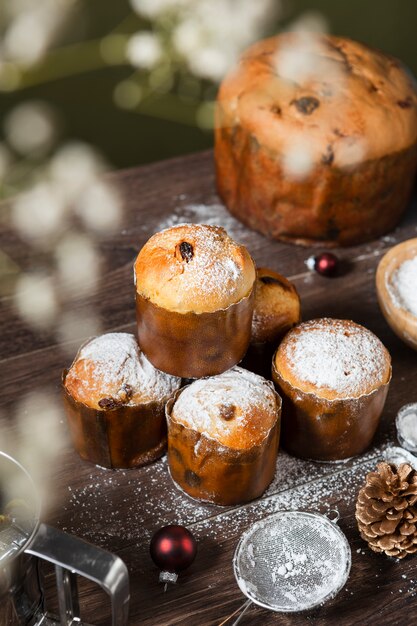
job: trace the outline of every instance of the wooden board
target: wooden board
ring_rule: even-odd
[[[246,601],[235,583],[231,559],[240,534],[253,522],[275,511],[295,508],[323,512],[336,508],[341,514],[340,526],[352,546],[352,571],[347,585],[333,601],[307,615],[277,615],[252,605],[241,624],[333,625],[376,624],[405,625],[417,623],[417,591],[416,556],[398,562],[370,552],[359,537],[353,513],[357,492],[366,474],[383,457],[385,446],[395,442],[393,419],[401,405],[417,400],[417,355],[396,338],[384,321],[377,305],[374,286],[375,268],[383,253],[395,243],[417,235],[416,208],[412,207],[400,227],[390,235],[370,244],[342,250],[338,253],[347,263],[347,271],[339,278],[329,280],[309,271],[304,262],[314,251],[274,242],[246,228],[228,214],[216,196],[211,151],[110,175],[122,191],[124,199],[123,222],[118,231],[97,244],[104,258],[102,279],[93,293],[72,300],[71,311],[79,316],[80,336],[89,332],[82,326],[85,308],[98,312],[103,330],[135,330],[133,274],[132,267],[135,256],[150,235],[164,227],[186,221],[221,224],[236,239],[248,246],[258,266],[267,265],[293,280],[301,296],[304,319],[320,316],[349,318],[370,328],[381,338],[392,354],[394,375],[383,417],[373,448],[363,456],[341,464],[322,464],[300,461],[280,452],[275,479],[262,499],[242,507],[226,508],[198,504],[177,490],[170,481],[165,458],[143,469],[127,471],[106,471],[81,461],[67,441],[50,471],[55,500],[45,515],[50,523],[119,554],[127,563],[131,579],[130,624],[206,626],[219,625]],[[6,291],[1,299],[0,322],[1,386],[0,449],[12,450],[11,437],[22,437],[17,417],[23,396],[35,390],[60,398],[60,370],[71,362],[79,341],[61,345],[53,332],[32,330],[15,313],[12,296]],[[155,530],[166,523],[185,523],[195,534],[200,545],[197,560],[164,595],[156,570],[148,554],[149,540]],[[18,269],[27,270],[37,265],[40,253],[24,244],[4,221],[0,244]],[[100,591],[80,581],[84,620],[96,624],[109,624],[109,605]],[[50,597],[54,583],[51,574],[45,575]],[[65,418],[57,428],[66,437]]]

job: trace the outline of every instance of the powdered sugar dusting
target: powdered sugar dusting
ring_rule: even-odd
[[[166,456],[149,466],[131,470],[115,470],[79,468],[85,474],[83,486],[69,487],[63,505],[66,512],[67,525],[63,529],[109,549],[115,549],[115,545],[125,548],[124,558],[132,572],[143,567],[143,555],[148,554],[150,538],[155,530],[161,526],[172,523],[187,525],[199,541],[220,543],[219,550],[225,541],[238,538],[252,523],[278,511],[302,509],[321,511],[331,508],[331,502],[343,500],[346,505],[352,506],[367,472],[373,470],[377,462],[385,457],[385,446],[370,451],[360,458],[354,459],[352,466],[314,463],[294,458],[281,451],[278,456],[277,471],[273,482],[263,498],[243,506],[230,509],[196,501],[187,496],[173,485],[168,472]],[[57,515],[59,520],[63,512],[58,510]]]
[[[192,311],[210,311],[228,307],[232,303],[240,300],[247,295],[255,278],[255,270],[251,263],[249,256],[240,245],[233,241],[222,228],[207,225],[186,223],[177,225],[157,233],[149,240],[140,253],[136,265],[136,280],[138,291],[151,298],[157,304],[164,306],[168,297],[170,308],[181,312]],[[151,253],[161,269],[158,275],[158,284],[155,286],[155,274],[152,267],[150,271],[146,260]],[[184,244],[189,246],[189,256],[182,256],[177,247]]]
[[[301,512],[285,512],[279,513],[253,525],[241,541],[235,561],[235,570],[239,585],[245,593],[272,608],[283,611],[300,611],[317,605],[325,601],[341,588],[346,581],[350,567],[350,551],[347,542],[336,526],[323,517]]]
[[[387,287],[390,295],[394,303],[398,308],[403,308],[417,318],[417,254],[416,256],[403,262],[396,271],[392,274],[391,279],[387,281]]]
[[[235,446],[239,442],[239,447],[246,448],[250,447],[265,437],[277,419],[277,399],[270,382],[259,376],[240,367],[235,367],[220,375],[196,381],[182,391],[172,410],[175,420],[213,439],[226,446]]]
[[[345,397],[350,396],[355,397],[364,393],[368,393],[386,381],[384,377],[387,369],[386,352],[380,340],[368,330],[352,323],[347,324],[342,320],[323,319],[307,322],[298,327],[299,331],[287,337],[285,353],[288,358],[290,369],[299,380],[334,392],[339,396]]]
[[[88,368],[88,385],[92,393],[104,397],[113,397],[116,390],[126,388],[127,384],[132,390],[131,400],[125,404],[133,405],[139,402],[156,401],[162,400],[173,393],[180,385],[181,379],[159,371],[151,364],[139,348],[134,335],[127,333],[108,333],[95,338],[82,347],[76,361],[84,360],[85,367]],[[66,379],[71,376],[71,369]],[[76,374],[80,377],[80,369]]]
[[[206,204],[191,203],[184,206],[176,207],[172,213],[165,219],[158,224],[158,231],[167,228],[183,223],[193,223],[200,224],[215,225],[223,227],[233,239],[243,243],[250,243],[253,236],[253,232],[231,215],[228,211],[225,206],[218,202],[213,201]]]

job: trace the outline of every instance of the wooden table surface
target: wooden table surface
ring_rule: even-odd
[[[257,264],[275,269],[294,281],[302,299],[303,319],[326,316],[352,319],[368,327],[380,337],[392,354],[394,374],[381,425],[372,449],[359,458],[338,464],[323,464],[301,461],[280,452],[275,479],[262,499],[241,507],[226,508],[199,504],[178,491],[169,478],[165,458],[143,469],[121,471],[103,470],[80,460],[67,441],[50,469],[55,502],[45,514],[48,522],[119,554],[129,567],[131,588],[130,623],[159,626],[183,624],[189,626],[219,625],[245,602],[232,573],[232,556],[240,535],[251,523],[279,510],[299,509],[322,512],[335,508],[341,513],[340,528],[346,533],[352,549],[352,569],[347,585],[333,601],[309,614],[279,615],[253,605],[241,621],[245,624],[400,625],[417,624],[417,587],[416,556],[398,562],[370,552],[358,534],[354,517],[356,495],[366,473],[383,457],[385,446],[396,443],[393,420],[400,406],[417,400],[417,355],[392,334],[379,311],[374,290],[375,268],[383,253],[397,242],[417,235],[416,206],[412,207],[398,229],[389,236],[363,246],[341,250],[339,254],[347,262],[344,276],[326,279],[308,270],[305,263],[313,250],[277,243],[247,229],[228,214],[216,196],[212,152],[207,152],[110,175],[122,191],[124,202],[123,221],[118,231],[98,242],[104,261],[102,280],[92,293],[73,299],[71,309],[79,317],[80,335],[90,332],[83,325],[83,310],[92,308],[99,316],[104,331],[135,331],[135,320],[132,264],[139,249],[152,233],[175,223],[187,221],[222,224],[234,238],[248,246]],[[76,352],[77,343],[61,345],[52,331],[35,331],[22,322],[15,311],[8,291],[1,298],[0,323],[1,379],[0,448],[7,449],[14,434],[18,439],[17,410],[26,394],[37,390],[60,397],[60,373]],[[187,524],[198,540],[199,550],[196,561],[165,594],[158,580],[158,571],[148,556],[149,540],[155,530],[168,523]],[[26,246],[4,222],[1,235],[1,248],[19,269],[28,271],[39,263],[39,251]],[[108,603],[99,590],[80,582],[84,620],[94,624],[110,624]],[[66,437],[65,418],[58,426]],[[47,586],[52,587],[52,576],[46,575]],[[41,434],[48,443],[49,432]]]

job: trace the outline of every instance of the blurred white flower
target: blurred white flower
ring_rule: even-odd
[[[306,11],[288,26],[287,30],[298,32],[309,32],[319,34],[324,34],[329,32],[329,25],[328,21],[324,15],[317,11]]]
[[[184,56],[187,56],[193,53],[204,43],[204,33],[202,32],[201,25],[196,23],[193,19],[185,19],[184,21],[180,22],[173,31],[172,36],[173,44],[177,51]]]
[[[150,19],[155,18],[168,11],[177,10],[191,4],[194,0],[130,0],[130,3],[135,12],[142,16]]]
[[[18,2],[14,1],[9,3],[9,16],[10,22],[5,32],[3,40],[3,53],[7,59],[29,65],[36,63],[41,59],[61,28],[68,16],[68,10],[74,5],[74,0],[32,0],[28,2]],[[15,5],[12,11],[13,3]]]
[[[17,406],[15,416],[16,432],[13,455],[19,460],[28,471],[34,480],[42,502],[42,509],[44,513],[47,506],[51,505],[60,496],[52,488],[56,468],[63,450],[66,446],[68,437],[66,428],[63,424],[65,420],[65,416],[62,404],[54,393],[47,389],[39,390],[26,394]]]
[[[73,199],[89,185],[96,181],[98,177],[104,170],[104,164],[101,158],[95,150],[90,146],[81,142],[70,142],[62,146],[55,154],[52,158],[49,165],[49,173],[52,180],[69,200]]]
[[[55,319],[59,312],[59,308],[53,281],[51,277],[38,273],[24,274],[19,277],[16,284],[14,298],[16,308],[21,318],[31,326],[40,329],[48,329],[54,323]]]
[[[102,327],[100,319],[94,311],[88,308],[84,308],[80,311],[69,311],[61,315],[57,331],[58,337],[63,349],[67,349],[69,354],[73,354],[74,350],[74,342],[78,345],[83,341],[91,337],[99,335],[102,331]]]
[[[105,233],[113,231],[120,223],[122,211],[122,203],[121,198],[116,188],[106,181],[102,180],[97,180],[85,189],[78,199],[75,206],[75,210],[84,223],[86,227],[98,233]]]
[[[121,108],[130,110],[136,108],[140,103],[142,98],[143,92],[140,86],[133,80],[124,80],[119,83],[116,87],[113,94],[114,100],[117,106]]]
[[[345,137],[337,144],[337,151],[336,155],[338,164],[345,167],[353,167],[365,158],[367,150],[366,141],[360,137]]]
[[[29,101],[16,106],[6,117],[4,121],[4,128],[9,144],[18,152],[25,155],[47,151],[52,145],[56,136],[56,118],[55,114],[50,106],[43,102],[35,101]]]
[[[48,31],[42,22],[39,18],[39,13],[32,11],[28,13],[23,13],[15,18],[10,25],[6,32],[3,43],[4,50],[8,58],[17,61],[29,64],[33,64],[41,58],[46,51],[49,40],[49,36]]]
[[[282,45],[278,51],[275,59],[277,72],[281,77],[297,83],[303,84],[309,81],[317,81],[330,80],[335,83],[344,81],[343,64],[335,58],[328,57],[328,51],[318,35],[312,32],[301,31],[296,33],[288,45]]]
[[[27,192],[17,196],[12,205],[11,221],[20,236],[40,246],[48,246],[55,238],[66,226],[66,204],[62,194],[58,187],[50,182],[44,181],[36,184]]]
[[[314,167],[314,155],[307,141],[301,137],[292,137],[286,148],[283,159],[283,166],[286,174],[290,177],[301,179],[308,176]]]
[[[56,186],[45,181],[38,183],[27,192],[17,196],[13,203],[11,217],[12,223],[20,236],[33,242],[41,246],[49,245],[54,238],[58,234],[65,228],[66,206],[62,195]]]
[[[77,296],[90,293],[96,285],[100,276],[100,258],[92,242],[88,236],[74,233],[66,235],[60,242],[55,251],[57,278],[60,294],[66,300],[68,296],[73,297],[74,288]]]
[[[25,455],[26,449],[32,449],[36,454],[33,458],[38,458],[38,462],[44,465],[46,460],[59,454],[61,448],[64,442],[60,422],[64,417],[64,413],[61,404],[53,394],[44,390],[38,390],[26,394],[17,406],[16,416],[21,437],[25,439],[27,445],[21,446],[20,458]]]
[[[281,7],[281,0],[192,0],[131,0],[132,6],[139,14],[162,24],[163,16],[169,20],[169,31],[170,43],[185,62],[192,73],[199,77],[218,82],[237,60],[241,51],[261,36],[271,20],[276,17]],[[154,39],[155,35],[147,32],[147,39],[139,39],[145,33],[137,33],[129,42],[127,55],[132,65],[145,68],[152,68],[160,59],[162,55],[161,41]]]
[[[126,54],[127,58],[132,65],[139,68],[150,69],[154,67],[159,61],[162,58],[163,50],[159,37],[151,32],[145,31],[134,34],[129,40],[126,49]]]
[[[230,65],[230,57],[226,52],[218,47],[204,47],[197,50],[190,56],[189,63],[189,67],[192,72],[200,77],[210,79],[214,81],[220,81],[226,73]]]
[[[221,80],[226,72],[236,63],[240,53],[250,44],[260,37],[273,18],[277,15],[281,5],[280,0],[240,0],[236,2],[232,0],[202,0],[191,4],[182,16],[173,32],[172,39],[174,47],[184,58],[189,68],[195,75],[215,81]]]

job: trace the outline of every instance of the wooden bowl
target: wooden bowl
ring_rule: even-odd
[[[376,276],[376,288],[378,300],[381,310],[386,320],[392,329],[398,336],[402,340],[413,349],[417,351],[417,317],[395,303],[388,289],[388,285],[394,272],[406,261],[417,255],[417,238],[413,238],[405,241],[390,249],[381,260],[378,266]]]

